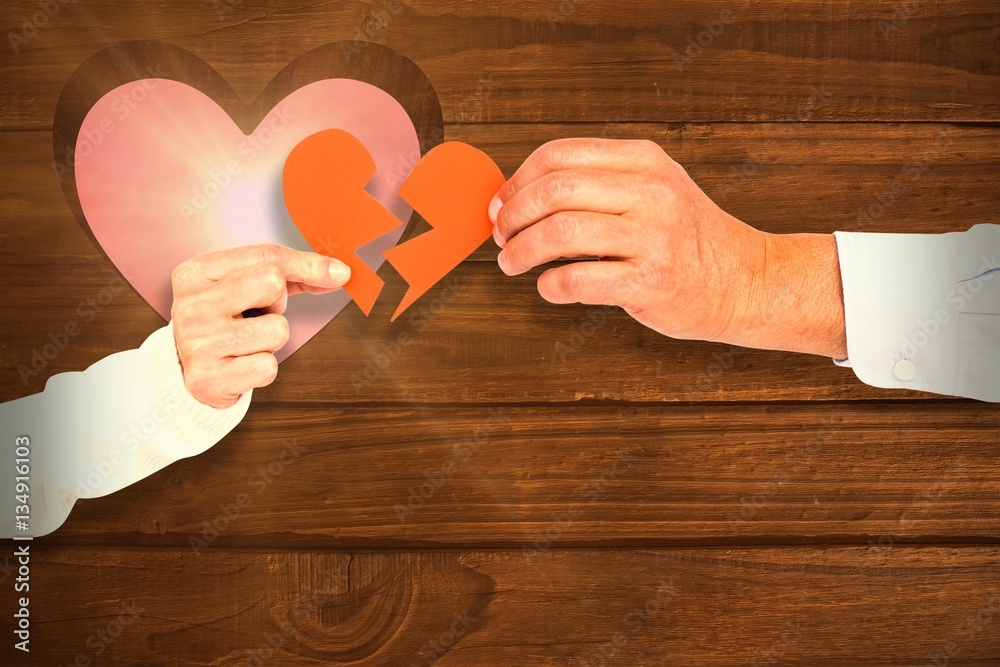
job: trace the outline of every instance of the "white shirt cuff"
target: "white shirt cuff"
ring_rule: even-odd
[[[848,360],[835,360],[837,364],[851,367],[862,382],[881,388],[903,388],[1000,402],[1000,284],[997,257],[1000,252],[1000,225],[980,225],[966,232],[932,235],[836,232],[843,287],[847,335]]]

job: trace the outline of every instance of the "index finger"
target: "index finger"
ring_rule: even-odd
[[[495,223],[499,209],[519,191],[536,180],[552,172],[573,169],[601,169],[617,171],[627,171],[647,165],[654,159],[663,155],[662,149],[654,142],[643,140],[616,140],[597,138],[569,138],[551,141],[536,149],[522,164],[515,173],[499,190],[489,206],[490,219]]]
[[[331,289],[343,286],[350,277],[350,268],[340,260],[315,253],[300,251],[276,244],[262,244],[235,248],[202,254],[180,265],[175,271],[174,282],[189,290],[194,290],[204,287],[229,275],[257,264],[271,264],[277,266],[287,282],[298,283],[319,288]]]

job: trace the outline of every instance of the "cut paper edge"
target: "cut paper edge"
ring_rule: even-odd
[[[288,155],[283,170],[283,191],[285,204],[291,219],[315,252],[339,259],[351,268],[351,277],[344,288],[365,315],[369,315],[385,283],[368,264],[357,254],[357,250],[404,224],[364,188],[376,173],[375,162],[362,142],[345,130],[329,129],[311,135],[298,144]]]
[[[475,147],[461,142],[446,142],[429,151],[413,169],[397,193],[434,228],[383,253],[386,259],[410,286],[390,321],[395,321],[404,311],[467,258],[492,235],[493,226],[488,215],[489,203],[506,180],[503,173],[490,157]]]

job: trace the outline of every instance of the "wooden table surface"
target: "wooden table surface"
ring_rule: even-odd
[[[216,446],[108,497],[80,502],[61,530],[32,544],[30,658],[11,649],[12,543],[3,551],[3,664],[180,665],[1000,665],[1000,411],[993,405],[868,387],[827,359],[668,340],[614,311],[543,303],[534,287],[537,272],[510,279],[498,270],[491,241],[424,298],[422,319],[387,322],[406,285],[387,265],[381,273],[389,285],[368,321],[352,306],[286,362],[275,384],[256,393],[246,420]],[[413,60],[427,75],[440,98],[446,137],[485,149],[509,176],[534,148],[551,139],[579,135],[655,139],[730,213],[768,232],[946,232],[1000,219],[1000,0],[678,0],[669,3],[592,0],[423,1],[133,0],[4,0],[0,71],[0,275],[7,299],[0,309],[0,401],[40,392],[46,379],[138,345],[163,322],[133,291],[122,291],[38,377],[23,382],[16,369],[116,274],[78,224],[53,173],[53,113],[63,85],[82,61],[117,41],[156,40],[187,49],[220,72],[249,103],[283,67],[308,50],[339,39],[378,42]],[[404,331],[412,337],[384,369],[362,381],[366,369]],[[15,51],[9,36],[31,34]],[[253,501],[232,511],[242,493]]]

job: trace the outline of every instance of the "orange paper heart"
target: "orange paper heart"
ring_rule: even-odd
[[[349,265],[352,271],[351,278],[344,288],[365,314],[369,314],[385,283],[354,251],[403,224],[364,189],[376,171],[375,163],[365,146],[352,135],[344,131],[333,129],[314,134],[299,143],[291,152],[286,160],[283,172],[283,188],[286,207],[295,224],[313,249],[318,253],[337,258]]]
[[[399,225],[399,221],[363,189],[375,172],[375,165],[364,146],[348,133],[333,129],[312,135],[296,146],[286,161],[283,175],[285,204],[294,222],[316,252],[336,257],[351,266],[353,274],[345,288],[365,314],[369,313],[384,283],[356,254],[356,250]],[[410,286],[393,316],[392,321],[492,236],[492,224],[488,216],[489,203],[506,179],[489,156],[468,144],[448,141],[426,153],[399,189],[399,193],[434,229],[382,253]]]

